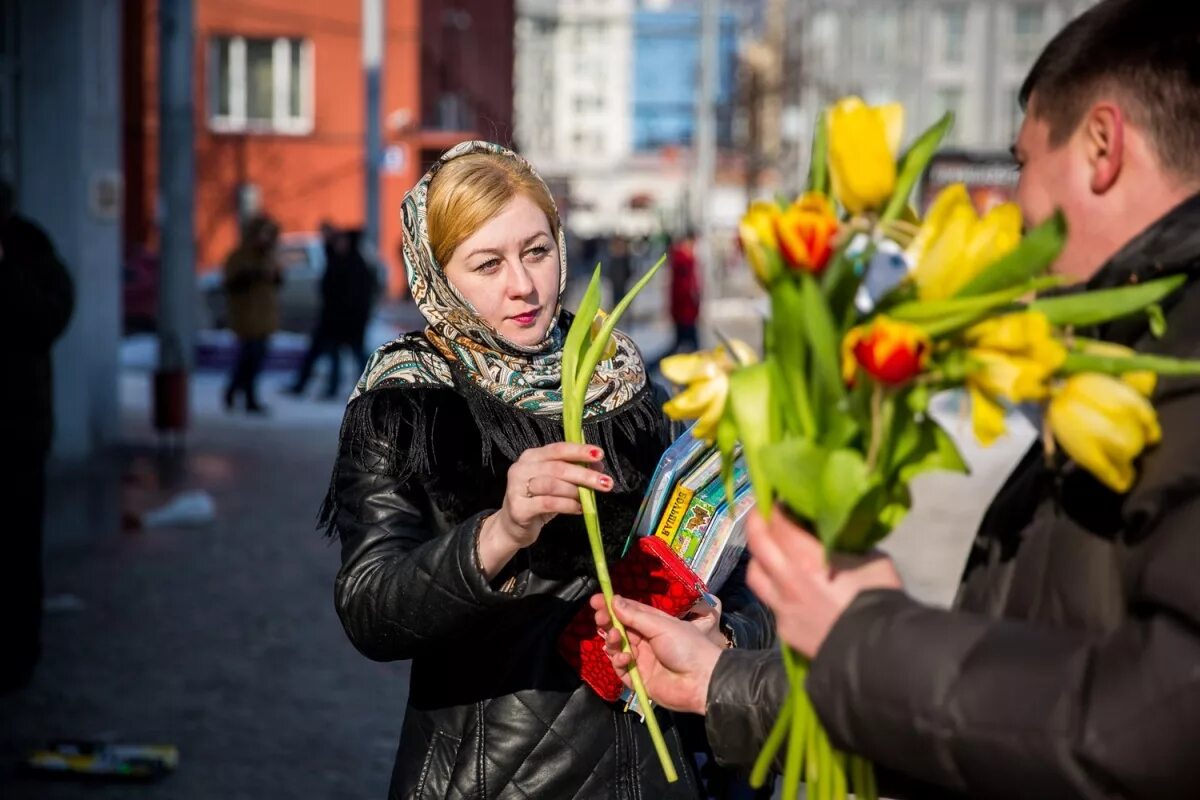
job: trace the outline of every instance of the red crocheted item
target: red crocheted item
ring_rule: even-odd
[[[614,591],[617,595],[649,605],[676,617],[681,617],[691,609],[706,590],[702,581],[665,542],[654,536],[638,538],[624,558],[611,567],[610,575]],[[624,688],[604,650],[604,639],[598,634],[591,605],[584,605],[560,635],[557,646],[561,655],[602,698],[611,702],[619,699]]]

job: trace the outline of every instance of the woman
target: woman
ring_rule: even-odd
[[[425,331],[402,336],[373,355],[348,407],[324,521],[341,537],[343,565],[336,582],[336,607],[349,636],[362,653],[376,660],[412,659],[410,694],[391,789],[391,798],[485,797],[490,798],[697,798],[699,790],[674,720],[663,712],[662,723],[681,781],[668,787],[643,724],[595,695],[556,653],[557,636],[596,587],[576,487],[596,489],[608,558],[618,559],[651,474],[670,434],[634,342],[618,332],[616,355],[599,365],[587,397],[584,446],[561,442],[560,348],[571,316],[560,309],[566,279],[563,234],[549,190],[523,159],[496,145],[469,141],[449,151],[405,198],[403,252],[412,296],[429,324]],[[767,626],[749,614],[727,614],[724,629],[753,647]],[[706,623],[714,640],[727,638],[710,618]]]
[[[266,357],[268,336],[278,328],[278,290],[282,277],[275,251],[280,230],[275,222],[265,215],[257,215],[245,224],[239,245],[227,258],[224,269],[224,284],[228,297],[229,325],[238,338],[239,346],[237,357],[224,397],[225,407],[231,411],[238,394],[244,395],[247,412],[262,413],[267,409],[258,402],[257,379]]]

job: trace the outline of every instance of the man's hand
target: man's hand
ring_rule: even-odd
[[[834,554],[827,565],[823,546],[816,538],[786,518],[781,510],[776,510],[767,523],[756,510],[752,513],[747,530],[748,545],[753,557],[747,572],[747,586],[774,612],[780,638],[807,657],[814,658],[834,624],[861,591],[881,588],[902,589],[902,582],[890,559],[878,552],[862,556]]]
[[[632,686],[627,672],[634,658],[649,695],[656,703],[672,710],[701,714],[705,713],[709,683],[718,658],[723,648],[714,643],[707,634],[691,622],[677,619],[649,606],[619,597],[614,598],[614,609],[619,619],[625,626],[634,655],[621,651],[621,636],[612,626],[602,595],[596,594],[590,601],[597,625],[606,636],[606,649],[617,673],[626,686]]]

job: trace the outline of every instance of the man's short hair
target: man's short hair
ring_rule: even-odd
[[[1093,102],[1106,92],[1113,92],[1130,121],[1148,132],[1164,169],[1200,179],[1200,3],[1195,0],[1104,0],[1068,24],[1044,49],[1019,91],[1023,109],[1036,94],[1035,116],[1049,123],[1051,146],[1058,147],[1070,137]]]

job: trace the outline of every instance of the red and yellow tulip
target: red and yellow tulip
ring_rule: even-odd
[[[789,208],[775,218],[777,240],[788,265],[792,268],[819,275],[826,267],[834,251],[834,241],[839,228],[838,220],[828,199],[819,193],[809,192],[802,196]]]
[[[926,364],[931,346],[928,336],[918,327],[902,322],[895,321],[881,315],[875,318],[867,325],[854,328],[845,337],[842,348],[843,377],[847,383],[853,383],[859,366],[873,378],[886,385],[898,385],[906,382],[917,376]]]

